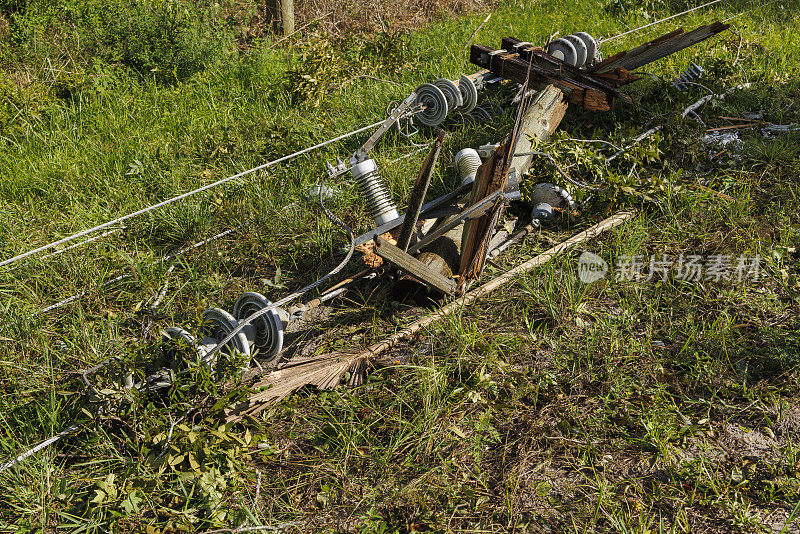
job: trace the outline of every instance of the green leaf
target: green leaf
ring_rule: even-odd
[[[188,455],[187,454],[190,466],[193,470],[198,470],[200,469],[200,465],[196,458],[194,454],[190,452]]]

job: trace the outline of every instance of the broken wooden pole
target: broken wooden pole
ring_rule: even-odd
[[[417,257],[420,263],[432,271],[437,272],[447,279],[452,280],[458,269],[461,252],[461,241],[463,222],[457,225],[424,247]],[[443,293],[407,274],[403,274],[395,283],[393,289],[394,298],[401,302],[411,300],[420,305],[426,305],[438,300],[443,296]],[[453,215],[441,221],[439,225],[445,225],[459,216]]]
[[[537,143],[545,142],[559,125],[565,114],[567,107],[563,92],[554,85],[548,85],[531,100],[521,111],[522,115],[513,134],[507,141],[507,146],[502,146],[479,168],[473,188],[472,203],[476,202],[505,186],[505,174],[510,170],[515,171],[518,180],[529,170],[532,162],[531,148]],[[500,214],[499,204],[495,210],[481,219],[467,222],[464,227],[462,254],[458,274],[465,278],[474,278],[480,275],[483,269],[493,226]]]
[[[504,50],[497,50],[481,45],[472,45],[470,61],[474,64],[487,69],[493,73],[506,79],[534,88],[540,89],[549,84],[555,84],[571,102],[593,111],[609,111],[616,97],[630,103],[631,99],[600,77],[576,68],[546,54],[546,62],[530,62],[522,59],[518,53],[509,53]]]
[[[428,285],[445,294],[455,295],[456,285],[451,278],[446,276],[441,273],[441,269],[432,268],[428,265],[380,237],[376,237],[375,241],[377,245],[375,251],[379,256],[392,264],[404,273],[411,275]]]

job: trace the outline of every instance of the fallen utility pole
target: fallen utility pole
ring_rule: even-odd
[[[520,275],[546,263],[573,247],[621,225],[632,218],[635,212],[620,212],[579,233],[526,262],[493,279],[434,312],[425,316],[397,333],[356,353],[332,353],[310,358],[304,357],[295,357],[268,374],[253,386],[258,392],[252,395],[250,399],[230,409],[226,414],[226,422],[237,422],[249,416],[254,416],[298,389],[308,385],[315,386],[320,389],[332,389],[339,385],[346,373],[351,373],[347,383],[352,387],[363,383],[365,370],[372,365],[390,366],[399,362],[390,358],[376,360],[377,356],[396,346],[400,342],[410,338],[422,329],[516,279]]]
[[[505,189],[507,181],[512,173],[517,180],[528,171],[532,162],[531,147],[536,143],[545,142],[559,125],[567,109],[567,104],[564,100],[564,93],[554,85],[548,85],[529,102],[523,101],[519,119],[505,143],[492,153],[478,170],[471,197],[473,205],[488,199],[500,189]],[[481,219],[469,221],[465,224],[462,240],[462,252],[459,270],[462,280],[477,278],[485,266],[491,233],[503,210],[503,203],[497,201],[490,212]]]

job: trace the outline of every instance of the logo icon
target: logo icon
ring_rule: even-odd
[[[600,256],[588,251],[584,251],[579,258],[578,263],[578,275],[580,280],[584,283],[588,284],[604,278],[608,272],[608,264]]]

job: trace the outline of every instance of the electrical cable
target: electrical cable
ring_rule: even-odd
[[[17,456],[11,460],[0,466],[0,473],[1,473],[32,456],[37,452],[46,448],[63,438],[76,432],[83,424],[76,423],[64,430],[41,442],[25,452]],[[88,380],[87,375],[93,373],[112,362],[117,361],[122,368],[124,373],[124,365],[119,357],[113,357],[90,368],[80,371],[82,380],[89,393],[93,395],[98,395],[98,393]]]
[[[49,306],[40,309],[33,315],[36,316],[63,307],[84,297],[92,291],[103,288],[134,276],[130,273],[120,275],[103,283],[97,287],[91,290],[85,290],[75,294]],[[151,263],[150,266],[166,262],[195,248],[197,248],[231,233],[241,228],[243,225],[224,231],[203,241],[197,242]],[[343,138],[363,131],[378,125],[383,124],[384,120],[380,122],[328,141],[327,142],[303,150],[308,151]],[[403,116],[412,116],[421,111],[419,110],[413,110]],[[97,238],[91,238],[79,244],[87,243]],[[294,154],[299,154],[304,151],[301,151]],[[285,159],[293,155],[282,158]],[[274,163],[280,161],[276,159]],[[57,251],[60,253],[68,249],[61,251]],[[52,255],[47,255],[46,258]]]
[[[329,220],[347,233],[349,240],[349,245],[347,255],[336,267],[323,277],[293,293],[239,321],[239,324],[232,331],[204,356],[204,360],[208,361],[218,352],[230,342],[234,337],[253,321],[271,311],[286,304],[321,285],[341,271],[350,262],[355,250],[355,236],[351,228],[342,221],[325,206],[324,201],[323,188],[325,181],[324,175],[319,187],[319,203],[324,213]]]
[[[689,13],[702,8],[721,2],[723,0],[713,0],[701,5],[653,22],[642,26],[608,38],[599,40],[600,43],[605,43],[636,32],[661,23]]]
[[[781,0],[771,0],[771,1],[764,3],[747,10],[743,11],[723,20],[722,22],[726,22],[733,19],[761,8],[769,6]]]
[[[79,292],[56,303],[41,309],[33,315],[36,316],[62,307],[82,298],[87,295],[92,291],[100,289],[126,279],[131,278],[134,274],[129,273],[118,276],[101,284],[93,289]],[[194,243],[164,257],[150,263],[149,266],[153,266],[168,261],[194,249],[221,238],[240,229],[244,225],[241,225],[224,231],[204,240]]]
[[[0,267],[6,266],[62,244],[69,242],[92,233],[160,208],[208,190],[228,182],[265,169],[336,142],[358,134],[383,124],[384,120],[371,124],[320,143],[250,169],[214,182],[147,207],[87,229],[13,257],[0,261]]]
[[[0,468],[0,473],[1,473],[19,463],[41,450],[48,447],[62,438],[71,434],[80,428],[81,425],[75,424],[63,431],[43,441],[37,445],[4,464]]]

